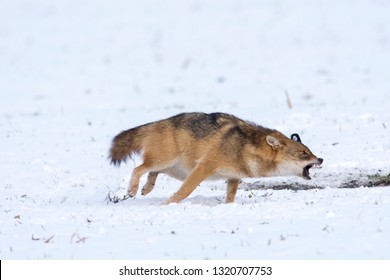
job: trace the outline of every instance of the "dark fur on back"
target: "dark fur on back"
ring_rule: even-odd
[[[204,113],[183,113],[172,117],[167,120],[171,121],[175,128],[179,128],[189,130],[195,138],[200,139],[208,137],[215,133],[219,129],[224,125],[221,117],[225,114],[219,113],[206,114]]]
[[[227,126],[233,126],[225,135],[229,138],[233,137],[246,138],[243,136],[249,137],[255,144],[257,135],[252,133],[259,129],[266,130],[270,132],[274,130],[265,128],[254,123],[242,120],[238,118],[233,115],[224,113],[213,113],[209,114],[203,113],[183,113],[172,117],[168,119],[176,128],[180,128],[185,129],[191,131],[195,138],[200,139],[208,137],[219,131],[221,129]]]

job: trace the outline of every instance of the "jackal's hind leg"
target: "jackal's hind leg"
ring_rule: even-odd
[[[143,186],[141,194],[144,195],[146,195],[152,191],[155,185],[155,184],[157,177],[160,174],[157,172],[150,172],[148,175],[147,181],[145,185]]]
[[[227,184],[227,190],[226,203],[229,203],[234,202],[234,201],[238,187],[240,180],[241,179],[228,179]]]
[[[153,166],[144,162],[133,170],[129,185],[128,190],[128,194],[130,197],[134,197],[137,193],[139,187],[139,183],[140,177],[152,169]]]

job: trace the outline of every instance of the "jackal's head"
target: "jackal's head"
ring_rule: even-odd
[[[302,143],[300,138],[298,134],[293,134],[290,139],[280,133],[274,133],[266,136],[266,141],[268,145],[272,148],[273,156],[275,161],[276,167],[273,175],[280,176],[299,176],[305,179],[310,180],[311,178],[309,173],[309,169],[313,167],[319,168],[324,160],[317,157]]]

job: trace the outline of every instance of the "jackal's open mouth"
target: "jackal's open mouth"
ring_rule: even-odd
[[[315,168],[319,168],[321,167],[321,163],[317,164],[319,163],[312,163],[304,167],[302,177],[308,180],[310,180],[311,179],[309,171],[309,169],[313,167]]]

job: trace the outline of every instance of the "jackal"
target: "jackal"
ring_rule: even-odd
[[[139,181],[141,176],[148,172],[147,182],[142,189],[142,195],[146,195],[153,190],[157,177],[161,173],[167,174],[183,182],[179,190],[170,197],[165,203],[176,203],[189,196],[198,185],[204,180],[227,179],[227,188],[226,203],[233,202],[241,179],[251,177],[288,176],[299,176],[305,179],[311,179],[309,175],[309,168],[318,167],[323,163],[323,158],[317,158],[306,146],[302,144],[298,135],[293,133],[291,139],[276,130],[263,127],[254,123],[242,120],[232,115],[223,113],[183,113],[172,117],[140,126],[121,132],[113,140],[109,155],[112,164],[118,165],[134,154],[142,155],[143,163],[133,170],[128,189],[128,196],[136,196],[139,186]]]

